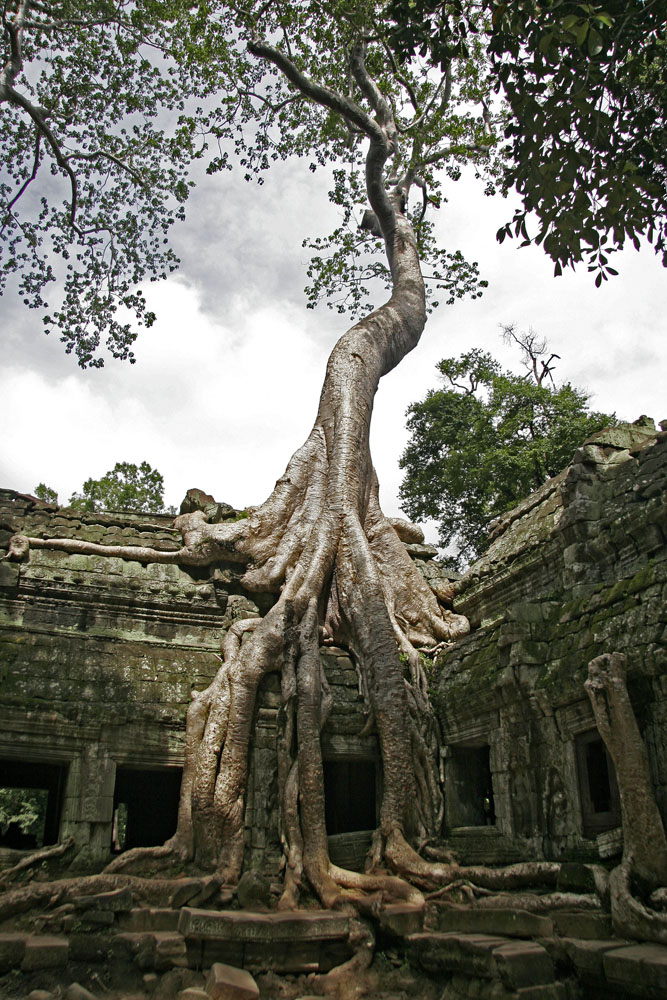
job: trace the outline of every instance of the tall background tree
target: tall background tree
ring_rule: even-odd
[[[444,358],[437,366],[445,387],[429,391],[423,401],[412,404],[407,414],[410,439],[400,461],[405,475],[400,491],[403,509],[414,520],[434,519],[438,522],[440,543],[447,551],[446,560],[459,570],[487,548],[489,523],[567,466],[576,448],[592,433],[615,422],[615,416],[590,410],[588,393],[567,383],[557,385],[552,374],[558,358],[533,331],[517,335],[512,326],[505,327],[505,337],[519,346],[525,371],[519,374],[506,370],[487,352],[473,350],[455,358]]]

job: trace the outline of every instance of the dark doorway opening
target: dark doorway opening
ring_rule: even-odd
[[[575,744],[583,824],[583,835],[588,838],[593,838],[602,832],[620,826],[621,822],[620,800],[614,766],[604,743],[596,729],[576,737]]]
[[[377,824],[376,791],[376,765],[374,761],[354,761],[324,761],[323,766],[324,772],[325,816],[328,836],[339,834],[367,830],[374,830]]]
[[[68,766],[38,762],[0,760],[0,847],[6,848],[30,850],[57,843],[63,795]]]
[[[448,821],[450,827],[495,825],[495,812],[492,777],[490,765],[490,747],[486,745],[471,747],[451,747],[448,774],[447,802],[448,808]]]
[[[118,767],[116,772],[112,840],[112,849],[116,854],[134,847],[153,846],[162,844],[174,834],[176,827],[182,770],[178,768],[146,769]]]

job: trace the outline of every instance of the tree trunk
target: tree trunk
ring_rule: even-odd
[[[620,795],[624,843],[623,859],[637,876],[650,886],[667,885],[667,841],[662,820],[657,806],[647,753],[628,694],[626,684],[626,656],[614,651],[591,660],[588,666],[589,677],[585,684],[593,709],[598,730],[614,762]]]
[[[667,841],[661,816],[657,806],[647,753],[627,691],[626,680],[626,657],[619,652],[598,656],[588,664],[589,677],[585,684],[593,709],[598,729],[614,762],[620,794],[624,843],[622,863],[610,874],[610,895],[613,926],[616,934],[631,938],[667,943],[667,915],[656,911],[636,897],[637,890],[645,897],[650,889],[667,885]]]

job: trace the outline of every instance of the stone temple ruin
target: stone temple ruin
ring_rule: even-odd
[[[667,822],[667,434],[644,419],[598,433],[577,451],[569,467],[492,526],[493,543],[480,561],[452,585],[454,610],[470,620],[470,634],[439,653],[431,674],[431,697],[441,725],[445,812],[443,840],[463,864],[504,865],[537,858],[563,861],[558,888],[589,892],[594,863],[613,864],[623,848],[621,810],[613,763],[597,730],[584,683],[591,658],[615,650],[627,655],[629,695],[647,748],[658,807]],[[39,789],[45,803],[43,829],[31,838],[12,825],[0,834],[0,868],[14,865],[26,851],[74,839],[72,868],[93,871],[130,847],[160,844],[174,832],[184,748],[185,716],[192,688],[203,689],[217,672],[222,635],[236,619],[263,615],[262,596],[243,593],[238,565],[219,563],[203,570],[35,548],[25,562],[0,561],[0,788]],[[447,984],[446,996],[667,997],[667,947],[614,940],[605,909],[537,915],[517,910],[493,922],[491,910],[436,904],[427,921],[399,913],[384,918],[377,942]],[[201,915],[205,901],[185,892],[180,914],[156,918],[152,943],[130,943],[141,969],[208,966],[216,960],[254,970],[301,971],[328,968],[349,955],[339,915],[305,933],[258,916],[246,941],[238,909],[213,919]],[[382,778],[376,735],[363,735],[366,713],[353,661],[344,649],[323,647],[321,653],[334,704],[322,737],[327,825],[332,862],[361,871],[375,825]],[[85,513],[49,505],[7,489],[0,491],[0,548],[15,534],[177,550],[181,542],[168,515]],[[277,676],[266,677],[256,707],[245,818],[245,869],[274,881],[282,864],[277,815],[276,717],[280,702]],[[37,943],[6,928],[0,935],[0,971],[40,968]],[[110,921],[119,937],[149,937],[150,921],[109,902]],[[407,551],[430,581],[447,577],[430,545],[410,544]],[[56,964],[94,953],[77,934],[62,935],[49,960]],[[229,516],[229,509],[191,491],[211,519]]]

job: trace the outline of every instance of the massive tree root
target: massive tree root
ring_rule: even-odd
[[[624,843],[622,863],[611,873],[609,883],[614,931],[621,936],[667,943],[667,915],[651,905],[660,901],[660,887],[667,887],[667,839],[656,801],[646,748],[639,729],[626,686],[626,657],[619,652],[598,656],[589,663],[589,675],[585,687],[591,701],[598,729],[614,762],[620,795]]]

